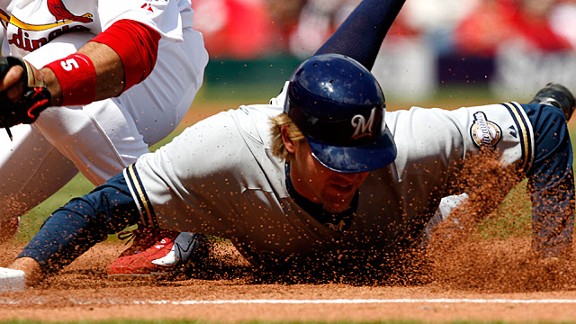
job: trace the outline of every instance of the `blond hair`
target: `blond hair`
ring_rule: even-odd
[[[291,155],[286,149],[282,137],[281,129],[284,125],[288,127],[289,136],[291,140],[295,142],[300,141],[305,139],[304,135],[301,132],[285,112],[275,116],[270,119],[272,126],[271,125],[272,145],[272,151],[273,155],[282,159],[290,159]]]

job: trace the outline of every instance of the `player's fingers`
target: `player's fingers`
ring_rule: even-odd
[[[22,82],[24,70],[21,66],[12,66],[6,75],[0,82],[0,91],[4,91],[9,99],[13,101],[17,101],[23,94],[24,86],[23,82]]]
[[[0,83],[0,91],[3,91],[13,86],[19,81],[22,79],[24,71],[23,67],[19,66],[12,66],[8,71]]]
[[[6,94],[9,100],[16,102],[23,96],[24,92],[24,85],[22,82],[18,82],[18,83],[11,87],[6,90]]]

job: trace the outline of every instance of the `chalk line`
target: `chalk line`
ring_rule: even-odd
[[[256,299],[234,300],[161,300],[133,301],[134,304],[158,304],[181,305],[212,304],[216,304],[220,305],[225,304],[417,304],[421,303],[444,304],[456,304],[460,303],[475,304],[576,304],[576,299],[470,299],[464,298],[460,299],[446,298],[415,299],[411,298],[404,298],[402,299],[307,299],[303,300],[295,299]]]
[[[54,300],[49,298],[35,298],[31,300],[5,299],[0,299],[0,306],[49,305],[58,304],[64,302],[69,305],[91,305],[95,306],[116,305],[200,305],[267,304],[300,305],[311,304],[339,304],[343,305],[348,304],[576,304],[576,299],[513,299],[499,298],[495,299],[469,298],[407,298],[385,299],[234,299],[212,300],[141,300],[119,299],[101,298],[103,299],[75,299],[58,299]]]

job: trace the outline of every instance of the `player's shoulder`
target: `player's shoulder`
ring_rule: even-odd
[[[270,129],[272,124],[271,119],[275,116],[279,115],[283,111],[282,107],[268,104],[256,104],[254,105],[244,105],[235,110],[232,116],[239,130],[243,136],[262,144],[268,143],[270,136]]]
[[[272,125],[271,119],[276,116],[282,113],[285,99],[286,97],[286,90],[287,84],[285,84],[281,92],[275,97],[269,100],[269,102],[265,104],[257,104],[243,105],[234,111],[232,115],[241,133],[260,144],[267,146],[270,140],[270,129]]]

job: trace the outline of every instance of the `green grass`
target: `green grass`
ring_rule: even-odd
[[[500,239],[510,237],[520,237],[530,235],[531,231],[531,204],[526,189],[526,180],[519,184],[508,194],[506,199],[492,215],[479,224],[482,236],[487,239],[492,238]]]

